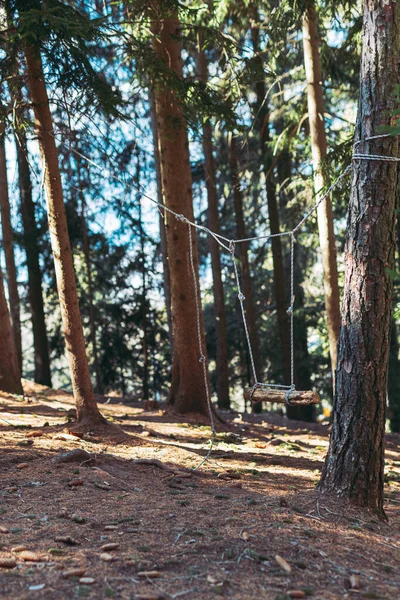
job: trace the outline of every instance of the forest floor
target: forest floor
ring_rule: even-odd
[[[196,472],[192,471],[206,454],[210,437],[210,427],[178,420],[159,410],[146,413],[139,404],[125,404],[117,397],[99,405],[104,415],[122,427],[127,434],[110,440],[89,433],[82,438],[72,434],[67,418],[74,404],[70,394],[25,382],[26,399],[0,395],[0,563],[14,568],[0,568],[0,598],[5,599],[63,599],[88,598],[202,600],[218,598],[282,600],[306,597],[322,600],[349,598],[400,599],[400,435],[387,435],[385,505],[389,523],[379,522],[372,514],[318,493],[316,488],[328,443],[328,426],[290,421],[275,414],[250,415],[224,414],[231,427],[218,435],[212,458]],[[67,451],[83,449],[93,457],[73,456],[77,462],[63,462]]]

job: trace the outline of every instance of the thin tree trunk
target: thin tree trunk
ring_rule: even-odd
[[[400,371],[399,348],[397,327],[395,319],[392,318],[390,339],[389,362],[388,387],[388,393],[389,407],[388,414],[390,422],[390,427],[392,432],[400,433]]]
[[[260,357],[260,346],[259,337],[257,329],[254,305],[252,284],[248,256],[248,243],[238,243],[243,290],[245,301],[246,318],[250,342],[252,349],[255,370],[258,380],[262,380],[262,373]],[[229,153],[233,193],[237,238],[242,239],[247,237],[244,220],[243,201],[240,185],[240,180],[238,170],[238,166],[237,145],[235,136],[232,134],[230,141],[230,149]],[[253,408],[254,412],[261,412],[262,408],[261,403],[254,403]],[[251,383],[254,384],[254,375],[251,369]]]
[[[27,44],[25,48],[28,82],[34,110],[36,131],[38,136],[41,156],[45,171],[45,185],[50,235],[54,260],[63,327],[78,421],[92,425],[104,421],[97,407],[91,382],[79,307],[71,247],[69,239],[57,152],[54,136],[52,120],[44,77],[40,53],[31,45]]]
[[[273,167],[273,156],[269,145],[270,141],[269,118],[270,118],[264,74],[264,68],[263,61],[260,55],[259,29],[253,26],[251,30],[253,47],[257,67],[258,77],[255,87],[257,100],[255,104],[256,118],[256,127],[258,132],[263,161],[266,185],[269,221],[271,234],[275,235],[280,233],[280,221]],[[286,386],[291,384],[291,363],[289,318],[288,320],[287,309],[290,303],[285,288],[285,273],[283,261],[281,239],[273,236],[271,243],[274,277],[274,288],[281,355],[283,382]],[[258,19],[257,10],[255,15]]]
[[[219,408],[230,409],[228,365],[227,326],[224,289],[222,279],[221,261],[219,245],[213,237],[209,236],[213,285],[214,308],[216,335],[216,383],[218,403]],[[216,170],[213,151],[212,131],[210,121],[206,119],[203,123],[203,134],[202,139],[205,162],[205,174],[208,203],[208,226],[213,232],[220,233],[216,181]],[[205,86],[207,82],[207,64],[200,35],[199,42],[198,59],[199,79]]]
[[[22,395],[23,393],[17,355],[12,328],[10,314],[5,295],[2,272],[0,268],[0,390],[5,392]]]
[[[140,267],[142,279],[141,302],[141,312],[142,334],[143,332],[142,343],[143,371],[142,376],[142,394],[144,402],[148,402],[149,398],[149,357],[148,328],[148,320],[147,311],[148,307],[147,296],[146,259],[145,248],[145,234],[143,226],[142,208],[140,194],[138,192],[138,219],[140,243]],[[137,188],[140,189],[140,153],[138,145],[137,147],[136,158],[137,158],[136,181]]]
[[[207,415],[206,386],[209,386],[208,377],[204,380],[203,365],[198,359],[202,356],[206,357],[205,338],[201,301],[198,294],[199,314],[197,318],[196,309],[196,296],[189,256],[190,248],[188,224],[167,213],[166,218],[166,233],[171,283],[171,302],[173,342],[172,379],[170,393],[170,403],[177,413],[199,412]],[[158,80],[155,87],[155,97],[159,143],[163,194],[166,206],[190,220],[194,219],[192,200],[192,185],[188,143],[187,127],[182,104],[174,91]],[[175,10],[167,7],[167,3],[159,1],[152,25],[153,35],[153,46],[156,56],[181,79],[182,69],[180,34],[180,25]],[[198,269],[198,258],[196,232],[192,230],[192,247],[196,286],[199,286]],[[198,344],[198,325],[200,330],[202,350],[200,355]]]
[[[324,118],[324,104],[319,50],[318,27],[316,10],[314,3],[309,3],[303,18],[303,37],[304,57],[307,85],[308,112],[314,173],[314,184],[316,199],[320,198],[327,183],[322,172],[322,163],[326,155],[327,145]],[[340,323],[340,297],[338,281],[337,263],[332,204],[329,197],[317,208],[317,214],[320,246],[322,259],[327,323],[332,371],[334,377],[337,361],[337,351]]]
[[[392,279],[387,269],[393,269],[395,252],[396,163],[364,160],[355,162],[351,188],[345,256],[345,281],[332,428],[330,444],[320,484],[321,489],[346,497],[362,506],[369,507],[383,517],[385,411],[386,407],[390,325],[392,308]],[[377,0],[374,4],[368,0],[364,4],[363,38],[359,103],[356,131],[357,149],[363,153],[392,156],[398,156],[398,140],[397,136],[365,141],[370,136],[378,135],[382,128],[393,124],[394,120],[391,116],[396,107],[394,91],[399,84],[398,62],[400,50],[400,4],[392,0]]]
[[[104,389],[102,381],[102,375],[100,366],[96,335],[97,327],[95,315],[94,300],[92,274],[92,269],[90,251],[90,242],[88,234],[86,216],[86,205],[83,191],[80,188],[81,210],[81,217],[82,235],[83,249],[85,264],[88,286],[89,320],[90,336],[92,344],[93,360],[93,364],[96,377],[96,381],[95,390],[97,394],[104,395]],[[79,175],[79,168],[78,170],[78,177]]]
[[[3,247],[6,263],[7,282],[9,294],[10,310],[14,338],[20,372],[22,372],[22,347],[21,332],[20,309],[20,300],[18,288],[16,265],[15,264],[13,231],[11,222],[7,174],[7,169],[5,147],[5,127],[3,123],[0,126],[0,206],[3,243]]]
[[[172,328],[171,299],[171,289],[167,243],[166,236],[166,223],[163,211],[159,210],[159,217],[160,241],[163,266],[163,284],[166,306],[168,329],[168,335],[172,354],[173,345]],[[153,136],[154,154],[154,162],[157,187],[157,199],[159,204],[163,205],[164,203],[162,188],[161,172],[159,144],[157,129],[156,112],[154,96],[154,89],[150,91],[151,112],[151,124]]]

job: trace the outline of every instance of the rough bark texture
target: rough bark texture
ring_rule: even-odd
[[[5,148],[4,124],[0,124],[0,205],[2,232],[2,244],[5,257],[7,281],[9,295],[10,311],[14,338],[20,373],[22,370],[22,349],[21,332],[20,309],[20,300],[17,279],[17,274],[14,255],[14,246],[13,231],[11,223],[9,196],[8,190],[7,171]]]
[[[38,137],[42,161],[45,169],[45,186],[50,236],[54,261],[64,334],[78,421],[93,424],[103,421],[96,403],[91,382],[79,307],[71,247],[69,239],[58,158],[53,131],[52,120],[44,78],[41,57],[34,46],[26,45],[25,51],[29,88],[34,110],[35,126]]]
[[[257,378],[261,380],[263,373],[261,368],[260,353],[260,345],[258,332],[256,323],[251,276],[248,255],[248,243],[240,243],[238,245],[241,268],[242,290],[245,297],[245,305],[247,324]],[[233,134],[230,140],[230,146],[229,151],[233,193],[237,238],[242,239],[247,237],[244,218],[243,199],[240,187],[240,181],[238,169],[237,143]],[[263,406],[259,403],[253,403],[253,412],[261,412]],[[254,383],[253,373],[251,371],[251,383]]]
[[[308,110],[314,173],[314,185],[317,200],[320,196],[327,183],[321,170],[322,162],[326,155],[327,145],[324,118],[324,104],[319,50],[318,25],[315,5],[311,1],[303,18],[303,35],[304,61],[306,74]],[[338,280],[336,250],[334,231],[332,204],[329,197],[317,208],[317,214],[320,246],[322,259],[326,310],[332,372],[334,377],[337,361],[337,352],[340,324],[340,298]]]
[[[4,286],[2,273],[0,268],[0,390],[5,392],[23,395],[23,393],[17,355],[12,328],[10,314],[5,296]]]
[[[228,365],[227,325],[225,303],[225,296],[222,278],[220,248],[214,237],[209,236],[213,285],[214,307],[216,335],[216,383],[218,403],[219,408],[230,409]],[[212,130],[210,120],[205,120],[203,124],[203,134],[202,139],[205,164],[205,177],[207,190],[208,206],[207,216],[209,229],[220,234],[218,203],[216,184],[216,170],[213,152]],[[199,80],[206,86],[207,80],[207,66],[205,54],[201,47],[201,39],[198,57]]]
[[[322,491],[332,491],[374,511],[383,516],[384,459],[384,443],[390,325],[392,306],[392,280],[387,270],[393,268],[395,245],[396,164],[392,162],[368,161],[356,161],[353,174],[347,228],[345,259],[346,270],[332,428],[330,444],[320,484]],[[398,137],[392,137],[366,141],[367,137],[379,134],[381,127],[392,124],[391,113],[395,107],[393,92],[399,82],[400,20],[400,4],[392,0],[366,0],[364,9],[363,42],[359,105],[356,131],[357,149],[365,153],[392,156],[398,155]]]
[[[264,64],[260,53],[259,32],[258,27],[252,27],[252,41],[256,64],[259,75],[255,87],[256,95],[255,112],[256,116],[255,123],[258,132],[263,162],[266,186],[270,230],[271,234],[280,234],[280,220],[274,176],[272,151],[269,145],[270,139],[269,118],[270,118],[264,74]],[[274,279],[274,289],[279,336],[280,342],[283,383],[289,386],[291,375],[290,331],[287,310],[290,302],[285,289],[285,273],[283,261],[282,246],[280,237],[271,238]]]
[[[198,412],[207,415],[206,391],[202,365],[199,360],[196,308],[196,299],[189,257],[189,238],[188,225],[167,213],[166,218],[166,233],[171,284],[171,301],[173,344],[172,377],[169,401],[176,413]],[[187,129],[182,105],[173,89],[159,81],[155,85],[155,97],[161,166],[162,184],[164,200],[167,207],[193,221],[192,186]],[[167,10],[164,2],[157,2],[158,11],[152,24],[153,36],[153,47],[156,54],[178,77],[182,78],[182,68],[180,34],[180,25],[174,9]],[[196,281],[198,286],[198,258],[196,234],[192,229],[192,247],[195,265]],[[206,356],[204,328],[200,298],[198,298],[200,309],[200,327],[202,343],[202,354]]]

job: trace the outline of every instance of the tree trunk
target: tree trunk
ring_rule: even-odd
[[[171,283],[171,301],[173,344],[172,377],[169,401],[176,413],[198,412],[207,415],[207,399],[205,385],[209,386],[208,376],[205,381],[198,342],[198,327],[196,311],[196,296],[189,256],[189,232],[187,224],[166,212],[166,233]],[[192,188],[187,129],[182,104],[173,89],[159,80],[155,85],[155,99],[161,163],[162,187],[166,207],[193,221]],[[152,24],[153,37],[153,46],[156,56],[180,78],[182,78],[182,69],[180,31],[180,25],[175,11],[165,7],[166,2],[156,3],[158,9]],[[192,247],[196,285],[199,286],[198,269],[198,260],[196,232],[192,229]],[[198,300],[200,309],[199,322],[202,349],[201,356],[206,356],[204,327],[200,296]]]
[[[12,328],[10,314],[5,295],[2,272],[0,268],[0,390],[5,392],[22,395],[23,393],[17,355]]]
[[[345,257],[345,281],[332,428],[330,444],[320,484],[322,491],[332,491],[362,506],[369,507],[383,517],[385,411],[386,407],[390,324],[392,307],[392,279],[387,269],[393,269],[395,248],[396,164],[392,162],[355,160],[350,198]],[[400,5],[392,0],[365,1],[364,11],[360,90],[357,124],[356,128],[357,150],[369,154],[398,156],[398,140],[397,136],[365,141],[369,136],[379,135],[382,128],[393,124],[395,118],[390,116],[396,107],[394,92],[399,83],[398,61],[400,48]]]
[[[320,198],[327,184],[322,169],[322,162],[326,156],[327,146],[324,118],[324,104],[319,50],[318,27],[316,9],[314,3],[309,3],[303,18],[303,36],[304,58],[307,86],[308,111],[314,174],[314,184],[316,200]],[[338,279],[335,237],[334,230],[332,204],[329,197],[317,209],[318,228],[323,270],[325,302],[332,372],[334,378],[337,361],[337,351],[340,323],[340,297]]]
[[[168,252],[166,236],[166,224],[163,211],[159,210],[159,217],[160,242],[163,266],[163,284],[166,306],[168,329],[168,335],[172,354],[173,345],[172,328],[171,299],[171,289]],[[157,187],[157,200],[162,206],[164,203],[162,188],[161,170],[159,146],[159,142],[157,130],[156,113],[154,94],[154,89],[150,91],[151,112],[151,124],[153,136],[154,154],[154,162]]]
[[[3,248],[5,256],[7,280],[9,295],[10,311],[12,323],[12,327],[20,372],[22,372],[22,349],[21,332],[20,309],[20,300],[18,288],[16,267],[15,262],[13,232],[11,222],[7,175],[7,169],[5,149],[5,126],[1,123],[0,130],[0,206],[3,242]]]
[[[255,370],[258,380],[262,380],[263,369],[261,369],[259,337],[256,324],[256,319],[254,307],[253,292],[248,256],[248,243],[238,243],[243,291],[245,298],[245,305],[247,324],[250,342],[252,349]],[[243,199],[240,187],[240,180],[238,170],[238,160],[236,139],[232,133],[230,140],[230,162],[235,213],[237,238],[242,239],[247,237],[244,220]],[[262,408],[261,403],[254,403],[253,408],[254,412],[261,412]],[[251,383],[254,383],[254,375],[252,371],[251,376]]]
[[[83,249],[85,264],[88,287],[89,319],[90,336],[92,344],[93,360],[93,364],[96,377],[96,382],[95,389],[96,393],[100,395],[104,394],[104,389],[102,381],[102,376],[99,359],[96,335],[97,327],[95,315],[94,300],[92,275],[92,271],[90,251],[90,244],[87,227],[86,214],[86,206],[84,193],[80,188],[81,210],[81,217],[82,235]],[[79,168],[78,170],[78,177],[79,175]]]
[[[19,184],[21,203],[21,212],[23,227],[23,242],[26,255],[26,260],[28,275],[28,293],[32,322],[34,353],[34,382],[51,387],[51,376],[48,339],[45,318],[42,287],[42,275],[39,260],[38,233],[35,215],[35,207],[32,196],[32,188],[29,165],[27,157],[27,146],[25,132],[21,129],[16,135],[16,142],[19,177]]]
[[[63,327],[75,401],[78,421],[91,425],[104,421],[97,407],[91,382],[79,307],[72,253],[70,246],[57,152],[53,131],[52,120],[44,77],[40,53],[31,45],[27,44],[25,51],[29,89],[33,105],[35,120],[35,126],[38,137],[42,162],[45,170],[45,186],[50,236],[54,260]]]
[[[227,325],[224,289],[222,279],[221,261],[219,245],[213,237],[209,236],[213,285],[214,308],[216,335],[216,383],[218,403],[219,408],[230,409],[228,366]],[[208,226],[213,232],[220,233],[218,207],[218,201],[216,185],[216,170],[213,152],[212,131],[210,122],[207,118],[203,123],[203,133],[202,140],[205,163],[205,175],[208,203]],[[205,54],[202,48],[202,42],[200,37],[199,42],[198,61],[199,79],[205,86],[207,82],[207,66]]]
[[[256,95],[255,111],[256,115],[255,124],[258,132],[263,162],[266,186],[270,232],[274,235],[280,233],[280,221],[273,169],[273,157],[270,147],[269,110],[266,96],[267,92],[264,77],[264,68],[263,61],[260,55],[259,34],[259,29],[253,26],[251,30],[253,47],[257,69],[258,77],[255,87]],[[289,319],[287,313],[287,309],[290,303],[285,288],[285,272],[283,262],[281,238],[276,237],[271,239],[271,246],[273,263],[275,300],[281,353],[281,358],[283,382],[286,386],[291,384],[291,363]]]

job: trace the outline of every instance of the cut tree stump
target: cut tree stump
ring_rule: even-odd
[[[252,387],[247,387],[244,391],[244,399],[256,402],[265,402],[286,403],[286,390],[281,390],[265,388],[257,388],[252,395]],[[290,392],[289,401],[291,405],[301,406],[313,404],[318,404],[320,401],[320,397],[318,393],[314,391],[302,391],[294,390]]]

